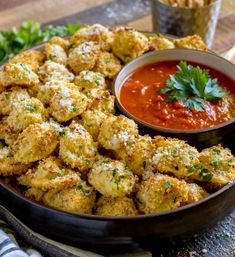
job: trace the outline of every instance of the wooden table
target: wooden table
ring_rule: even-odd
[[[0,1],[0,29],[4,30],[18,25],[24,20],[28,19],[38,21],[44,24],[63,24],[68,21],[73,22],[79,20],[83,23],[91,24],[96,23],[112,26],[119,24],[128,24],[140,30],[147,31],[152,31],[150,1],[148,0],[113,0],[115,1],[106,0],[17,0]],[[199,234],[189,241],[175,246],[165,248],[153,253],[154,256],[173,257],[190,257],[194,256],[217,257],[235,257],[235,212],[215,227]],[[213,50],[219,52],[223,52],[235,44],[235,0],[223,0],[222,7],[213,46]],[[232,60],[235,62],[235,58]]]

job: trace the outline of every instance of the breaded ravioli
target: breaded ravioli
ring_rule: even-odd
[[[85,91],[89,91],[96,88],[101,89],[106,89],[107,87],[104,76],[101,73],[87,70],[82,70],[78,76],[76,76],[74,83],[78,86],[80,90]]]
[[[22,131],[26,128],[31,124],[43,122],[47,120],[48,114],[41,101],[36,98],[30,98],[23,101],[19,102],[13,109],[10,113],[7,119],[7,122],[10,127],[11,128],[16,131]]]
[[[84,127],[91,135],[92,136],[94,141],[97,141],[100,130],[101,125],[106,118],[107,116],[106,114],[98,110],[88,110],[84,112],[83,112],[81,116],[82,118],[81,123]]]
[[[100,52],[100,53],[97,60],[96,65],[94,69],[98,72],[104,75],[106,78],[113,79],[121,69],[122,67],[119,60],[111,53],[107,52]]]
[[[124,196],[128,195],[133,192],[135,186],[136,178],[129,168],[122,162],[115,160],[111,160],[107,158],[103,158],[96,162],[94,164],[91,170],[88,175],[88,180],[91,185],[100,193],[105,196],[111,197]]]
[[[24,52],[20,53],[11,59],[10,59],[9,63],[13,64],[19,63],[23,63],[31,67],[31,69],[35,72],[37,72],[39,68],[43,63],[45,59],[45,55],[43,52],[35,50],[29,49],[31,50],[22,51]]]
[[[173,138],[165,138],[161,136],[156,136],[153,141],[157,147],[152,160],[152,164],[154,169],[162,173],[171,173],[180,178],[191,177],[189,170],[192,165],[197,165],[199,162],[199,153],[197,149],[185,143],[185,141]]]
[[[13,87],[3,91],[0,95],[0,114],[5,115],[9,115],[9,114],[13,109],[15,106],[17,109],[18,103],[19,103],[25,100],[30,98],[30,97],[26,89],[23,89],[19,87]]]
[[[203,41],[201,37],[197,35],[191,35],[193,36],[188,36],[183,38],[175,39],[173,41],[176,47],[182,48],[186,48],[200,50],[204,51],[207,50],[207,46],[206,45]]]
[[[2,176],[6,176],[17,175],[22,174],[26,172],[29,166],[15,160],[13,152],[7,147],[0,147],[0,175]]]
[[[148,39],[144,34],[137,31],[129,27],[117,27],[113,29],[114,36],[114,40],[112,46],[112,50],[114,54],[124,62],[126,63],[139,56],[145,52],[149,50],[149,44]]]
[[[230,150],[226,148],[224,148],[220,145],[203,149],[199,155],[200,164],[192,166],[190,170],[192,177],[196,177],[195,179],[211,183],[209,184],[214,188],[219,188],[232,181],[235,179],[235,158],[232,154]]]
[[[6,144],[10,146],[11,145],[16,141],[20,132],[18,131],[13,130],[9,125],[7,121],[8,116],[4,116],[6,117],[3,117],[0,123],[0,139],[4,140]]]
[[[68,57],[68,64],[75,74],[79,74],[81,71],[86,70],[92,70],[94,67],[98,58],[100,50],[100,46],[96,43],[92,42],[85,42],[71,50]]]
[[[104,121],[101,126],[100,131],[98,138],[98,141],[101,146],[108,150],[110,150],[119,151],[120,149],[133,142],[138,134],[138,129],[136,123],[132,120],[122,115],[117,116],[109,115]]]
[[[21,162],[26,164],[40,160],[52,154],[56,147],[58,143],[59,139],[59,134],[56,130],[54,126],[49,122],[44,122],[42,123],[38,123],[29,125],[19,136],[16,142],[12,146],[12,150],[16,161]]]
[[[77,168],[79,171],[84,172],[88,171],[92,167],[97,150],[97,145],[93,140],[91,136],[83,126],[73,121],[69,127],[64,129],[63,133],[61,133],[60,140],[60,147],[59,154],[62,160],[73,168]]]
[[[59,44],[46,43],[45,45],[45,49],[44,49],[46,56],[47,60],[50,60],[54,62],[66,65],[67,61],[67,54],[62,46],[58,45]]]
[[[173,209],[177,208],[185,204],[188,198],[189,193],[189,189],[186,182],[170,176],[157,173],[146,180],[143,180],[140,185],[136,197],[139,209],[141,211],[146,214],[152,213],[156,213]]]
[[[19,177],[18,180],[19,184],[24,185],[28,187],[33,187],[45,191],[52,189],[62,189],[66,188],[71,187],[77,184],[80,180],[79,174],[64,166],[61,160],[54,156],[51,156],[39,162],[38,166],[33,169],[28,170],[27,173]]]
[[[126,146],[116,153],[117,157],[124,161],[136,175],[148,176],[148,173],[151,172],[151,163],[155,148],[155,146],[152,141],[151,137],[147,135],[144,136],[140,136],[134,140],[135,141],[131,144],[127,144]]]
[[[38,73],[39,75],[40,80],[44,82],[44,83],[48,81],[54,80],[71,82],[73,81],[75,77],[73,73],[72,73],[67,69],[65,65],[51,61],[52,60],[47,60],[40,68]]]
[[[99,24],[93,24],[95,25],[85,27],[80,29],[71,36],[70,41],[73,47],[74,44],[75,46],[85,42],[92,41],[99,43],[101,45],[102,49],[109,51],[111,48],[111,47],[113,40],[113,33],[108,28],[103,26]]]
[[[0,71],[0,84],[4,87],[13,86],[32,87],[40,82],[37,74],[32,70],[31,66],[28,65],[23,63],[10,63],[5,65],[4,64],[3,70]]]
[[[96,197],[96,193],[94,189],[86,184],[86,182],[82,181],[75,186],[70,188],[58,190],[57,189],[51,190],[44,194],[43,199],[42,199],[44,204],[50,207],[69,212],[76,213],[80,213],[91,214],[95,204]]]
[[[138,213],[135,206],[133,199],[126,197],[109,197],[101,196],[98,201],[96,205],[96,209],[95,213],[96,215],[105,216],[136,216]]]
[[[71,85],[68,87],[64,87],[56,92],[54,96],[52,98],[50,102],[49,112],[56,120],[60,122],[64,122],[69,120],[81,114],[86,110],[87,106],[87,97],[82,93],[79,90],[75,85]]]
[[[150,49],[153,50],[170,49],[171,49],[175,48],[175,46],[173,42],[165,37],[160,35],[161,36],[153,36],[149,38]]]

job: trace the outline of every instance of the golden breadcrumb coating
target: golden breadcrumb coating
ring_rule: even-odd
[[[8,115],[13,109],[13,108],[17,107],[18,103],[25,100],[30,98],[30,97],[26,89],[23,89],[19,87],[13,87],[3,91],[0,95],[0,114],[4,115]]]
[[[40,100],[36,98],[30,98],[16,104],[15,107],[10,113],[7,119],[7,122],[10,127],[11,128],[16,131],[22,131],[30,125],[30,124],[39,123],[47,120],[48,113],[47,112]]]
[[[45,193],[46,192],[36,188],[30,188],[24,192],[25,197],[26,197],[34,201],[41,202]]]
[[[80,181],[79,173],[77,173],[69,169],[64,166],[61,160],[54,156],[51,156],[39,162],[38,166],[36,168],[28,170],[26,174],[20,176],[18,179],[19,184],[24,185],[28,187],[31,187],[45,191],[52,189],[62,189],[74,186]]]
[[[75,74],[79,74],[81,71],[86,70],[92,70],[94,67],[98,58],[100,50],[100,46],[97,44],[93,42],[85,42],[71,50],[68,57],[68,64]]]
[[[156,136],[153,141],[157,148],[152,159],[152,164],[154,169],[162,173],[171,173],[180,178],[191,177],[189,170],[192,165],[197,165],[199,162],[199,153],[197,149],[185,143],[185,141],[173,138],[165,138],[161,136]]]
[[[113,40],[113,33],[108,28],[103,26],[99,24],[93,24],[95,25],[85,27],[80,29],[71,36],[70,41],[72,45],[78,45],[85,42],[89,41],[93,41],[98,43],[101,45],[102,49],[109,51],[111,48],[111,47]]]
[[[3,147],[1,148],[0,149],[0,175],[3,176],[19,175],[25,173],[27,170],[29,166],[26,165],[15,160],[14,155],[14,153],[7,147]]]
[[[22,63],[10,63],[5,65],[4,64],[3,70],[0,71],[0,83],[3,87],[14,86],[33,87],[33,86],[38,84],[39,80],[38,76],[32,69],[29,65]]]
[[[3,117],[0,123],[0,139],[4,140],[6,144],[10,146],[11,145],[16,141],[20,132],[18,131],[14,131],[9,125],[7,121],[8,116],[4,116],[6,117]]]
[[[81,116],[82,118],[81,123],[84,127],[91,135],[92,136],[94,141],[97,141],[100,130],[101,125],[104,120],[106,119],[107,115],[104,113],[98,110],[88,110],[84,112],[83,112]]]
[[[147,135],[143,136],[139,136],[132,144],[128,144],[122,149],[116,153],[117,157],[124,161],[129,167],[133,172],[135,174],[144,176],[151,172],[151,163],[155,148],[155,146],[152,141],[151,137]]]
[[[39,76],[40,80],[44,82],[44,83],[48,81],[54,80],[71,82],[73,81],[75,77],[74,74],[69,71],[65,66],[65,65],[48,60],[40,67],[38,74],[39,74]]]
[[[52,123],[47,122],[42,123],[38,123],[29,125],[19,136],[16,142],[12,145],[12,150],[16,161],[21,162],[26,164],[40,160],[50,155],[55,150],[59,140],[59,135]]]
[[[120,149],[133,142],[138,134],[137,124],[132,120],[122,115],[117,116],[109,115],[103,122],[101,126],[100,131],[98,138],[98,141],[101,146],[108,150],[110,150],[119,151]]]
[[[67,61],[67,55],[64,49],[64,48],[57,44],[47,43],[45,45],[45,49],[44,49],[47,60],[50,60],[54,62],[66,65]]]
[[[114,35],[114,39],[113,43],[112,48],[113,53],[124,62],[126,63],[139,56],[145,52],[149,50],[149,44],[148,39],[144,34],[137,31],[129,27],[115,27],[113,31]]]
[[[119,60],[111,53],[107,52],[100,52],[100,53],[97,60],[96,65],[94,69],[95,71],[99,72],[109,79],[113,79],[121,69],[122,67]]]
[[[128,195],[133,192],[135,186],[136,178],[129,168],[123,163],[119,161],[115,160],[111,160],[107,158],[104,158],[96,162],[95,162],[91,170],[88,175],[88,180],[91,185],[100,193],[105,196],[115,197],[118,196],[123,196]]]
[[[150,49],[153,50],[170,49],[176,48],[175,47],[174,43],[170,40],[163,36],[153,36],[149,38]]]
[[[188,184],[189,192],[187,202],[187,204],[197,202],[197,201],[201,200],[209,195],[203,188],[195,183],[188,183],[187,186]]]
[[[133,199],[126,197],[109,197],[101,196],[98,201],[96,205],[96,209],[95,213],[96,215],[105,216],[136,216],[138,212],[137,212]]]
[[[76,213],[82,213],[91,214],[94,207],[95,206],[96,194],[95,190],[91,187],[86,184],[86,182],[80,182],[79,184],[73,187],[65,189],[59,190],[55,189],[51,190],[44,194],[43,199],[42,199],[44,204],[50,207],[69,212]]]
[[[189,36],[182,38],[178,39],[174,39],[173,41],[176,47],[182,48],[186,48],[200,50],[204,51],[207,50],[207,46],[206,45],[203,41],[201,37],[197,35],[191,35],[193,36]]]
[[[78,76],[76,76],[74,83],[78,86],[80,90],[84,90],[89,92],[92,89],[98,88],[101,89],[106,89],[107,87],[104,76],[101,73],[87,70],[82,70]]]
[[[87,106],[87,97],[82,93],[79,90],[76,85],[72,85],[65,87],[64,87],[56,92],[54,96],[52,98],[50,102],[49,112],[56,120],[60,122],[64,122],[69,120],[81,114],[86,110]]]
[[[94,158],[97,152],[97,147],[90,134],[86,130],[83,126],[73,121],[69,127],[64,129],[63,133],[61,133],[60,142],[60,147],[59,154],[62,160],[73,168],[77,168],[81,172],[87,171],[93,166]]]
[[[68,40],[60,37],[55,36],[51,38],[48,42],[51,44],[55,44],[60,46],[67,52],[68,49],[70,44]]]
[[[9,63],[13,64],[14,63],[22,63],[27,65],[31,67],[31,69],[35,72],[37,72],[39,68],[43,63],[45,59],[45,55],[43,52],[35,50],[27,50],[20,53],[11,59],[10,59]]]
[[[183,205],[187,201],[189,193],[189,189],[186,182],[170,176],[166,175],[158,174],[158,173],[150,177],[146,180],[141,182],[136,197],[138,205],[140,211],[144,212],[145,214],[152,213],[156,213],[173,209],[177,208]]]

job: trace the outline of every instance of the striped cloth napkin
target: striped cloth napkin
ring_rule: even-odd
[[[7,209],[0,205],[0,257],[105,257],[105,256],[66,245],[52,240],[33,231],[16,218],[13,214],[8,211]],[[140,251],[125,254],[109,256],[110,257],[150,257],[153,255],[149,252],[147,252],[140,249]]]

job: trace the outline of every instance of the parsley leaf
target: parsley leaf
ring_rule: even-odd
[[[168,80],[165,82],[165,87],[160,90],[160,94],[168,94],[168,97],[166,98],[166,102],[182,101],[187,108],[191,109],[195,109],[199,111],[204,111],[204,101],[220,101],[227,94],[226,91],[219,86],[217,79],[211,79],[209,75],[209,71],[199,67],[195,67],[191,65],[187,65],[187,62],[181,61],[178,66],[177,65],[178,70],[175,75],[170,75]]]

